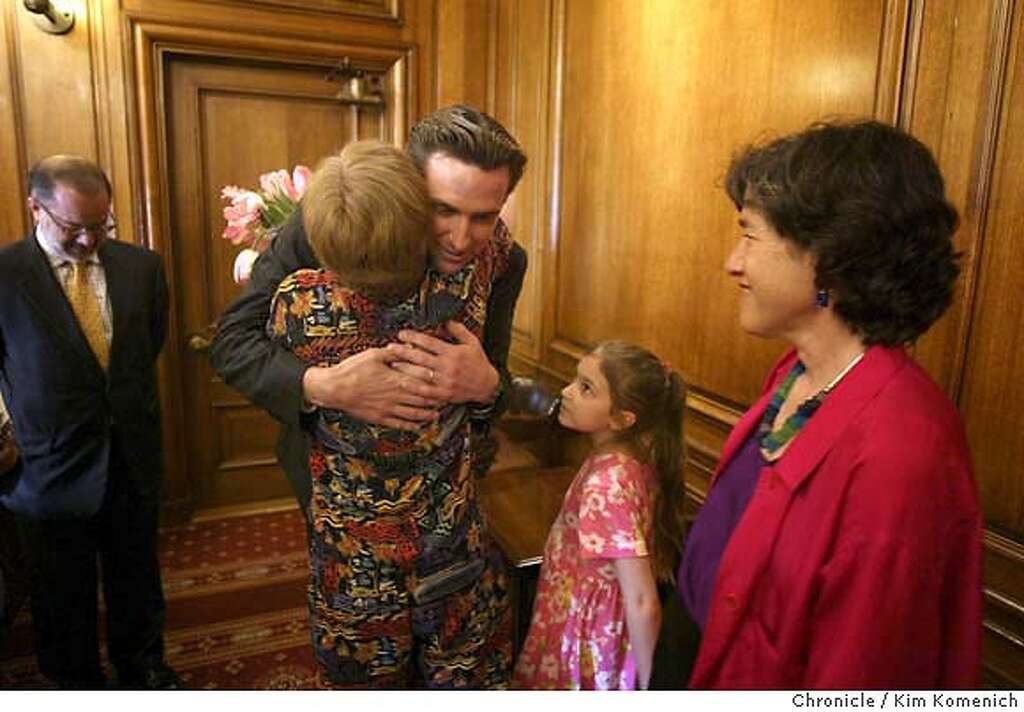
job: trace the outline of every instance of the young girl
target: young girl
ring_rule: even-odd
[[[661,616],[655,579],[671,580],[682,537],[681,509],[683,496],[681,429],[684,387],[678,375],[670,371],[648,350],[615,340],[603,343],[578,362],[576,379],[563,390],[559,421],[566,427],[589,434],[594,448],[572,482],[547,540],[530,630],[515,670],[514,684],[523,689],[647,689]]]

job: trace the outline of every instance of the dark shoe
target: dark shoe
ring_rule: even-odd
[[[119,673],[118,680],[120,689],[143,690],[169,690],[184,689],[184,685],[175,671],[166,664],[161,662],[146,668],[123,673]]]

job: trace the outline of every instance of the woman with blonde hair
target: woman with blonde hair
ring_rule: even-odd
[[[327,687],[401,688],[417,677],[428,687],[493,687],[507,680],[509,659],[504,576],[498,552],[490,546],[473,494],[467,406],[458,403],[441,408],[436,419],[413,431],[371,424],[335,410],[317,409],[306,418],[313,492],[309,510],[311,574],[309,606],[319,683]],[[423,178],[407,156],[386,143],[363,141],[350,144],[320,165],[303,200],[303,226],[322,269],[302,269],[283,279],[272,303],[268,328],[273,338],[311,365],[330,366],[362,351],[394,342],[400,330],[411,328],[443,338],[447,321],[456,321],[480,336],[493,277],[507,260],[510,244],[493,241],[463,268],[449,275],[427,268],[432,207]]]

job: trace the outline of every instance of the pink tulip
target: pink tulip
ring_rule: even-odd
[[[232,204],[246,206],[249,211],[262,207],[264,206],[263,199],[259,193],[232,185],[228,185],[223,188],[221,192],[221,197],[232,201]]]
[[[222,231],[222,238],[227,240],[234,245],[246,244],[255,239],[255,233],[247,228],[229,225]]]
[[[239,252],[234,262],[233,269],[233,277],[236,284],[244,284],[250,278],[253,265],[260,254],[255,250],[247,248]]]
[[[230,185],[222,188],[221,197],[231,202],[222,209],[226,225],[221,236],[236,245],[245,245],[246,249],[241,250],[234,261],[233,276],[235,282],[241,284],[249,279],[253,265],[261,252],[267,248],[279,228],[292,213],[308,187],[313,174],[307,166],[296,165],[291,174],[285,169],[271,171],[260,176],[260,191],[253,191]]]
[[[292,176],[296,194],[290,197],[297,201],[301,199],[305,192],[312,177],[312,172],[307,166],[301,165],[295,165]]]
[[[224,207],[223,214],[227,226],[221,236],[236,245],[254,240],[261,224],[261,212],[266,206],[260,194],[233,186],[226,186],[221,193],[223,198],[231,200],[230,204]]]
[[[249,242],[252,236],[250,231],[244,228],[232,224],[228,224],[222,233],[222,238],[230,241],[233,245],[237,245]]]
[[[290,196],[296,192],[290,175],[285,169],[280,170],[268,172],[260,176],[259,180],[262,192],[268,200],[271,200],[279,194]]]

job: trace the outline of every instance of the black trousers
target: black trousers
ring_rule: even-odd
[[[686,690],[689,678],[695,664],[701,640],[701,630],[680,601],[677,592],[673,589],[662,591],[662,624],[654,655],[651,679],[649,689],[656,690]]]
[[[87,519],[45,520],[17,516],[19,533],[31,573],[31,605],[37,658],[41,673],[65,688],[92,688],[104,685],[98,642],[97,562],[100,566],[106,612],[108,656],[122,682],[137,677],[144,669],[162,661],[165,611],[157,553],[158,499],[150,486],[144,494],[126,478],[124,466],[115,462],[109,474],[103,505],[94,517]]]

